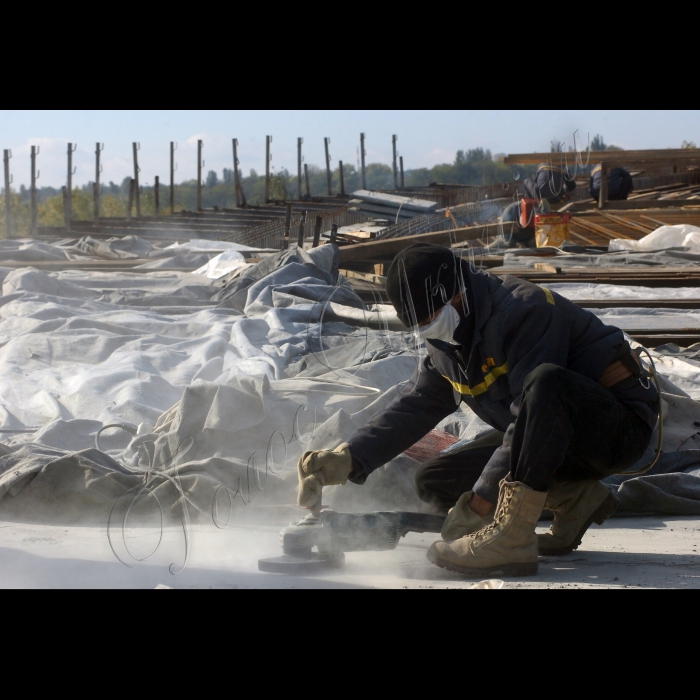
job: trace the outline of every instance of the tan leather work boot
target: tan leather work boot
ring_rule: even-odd
[[[593,523],[601,525],[616,512],[620,502],[617,496],[598,481],[587,481],[585,482],[565,482],[557,484],[549,494],[545,506],[554,512],[554,520],[549,533],[538,536],[540,556],[562,556],[573,552],[581,545],[584,535]]]
[[[457,503],[454,508],[450,510],[441,533],[442,537],[445,542],[452,542],[479,531],[491,523],[494,517],[492,514],[483,518],[472,511],[469,504],[475,494],[470,491],[462,496]]]
[[[506,576],[535,576],[538,571],[538,544],[536,528],[548,494],[534,491],[521,483],[509,483],[504,480],[501,484],[499,502],[493,524],[473,534],[452,543],[438,542],[432,545],[427,555],[429,561],[442,568],[473,578],[485,578],[495,574]]]

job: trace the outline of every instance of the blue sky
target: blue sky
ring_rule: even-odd
[[[321,166],[324,162],[323,138],[331,137],[331,153],[335,166],[339,160],[356,165],[360,131],[367,134],[368,161],[391,163],[391,134],[399,135],[399,149],[408,169],[452,161],[457,150],[484,147],[495,153],[517,153],[548,150],[552,138],[570,143],[576,129],[583,139],[601,132],[607,142],[631,149],[679,147],[683,140],[700,142],[700,110],[0,110],[0,148],[13,150],[12,170],[15,186],[29,183],[29,146],[39,145],[40,187],[65,185],[67,142],[77,143],[75,183],[81,185],[94,178],[94,153],[96,141],[105,142],[103,181],[119,182],[132,172],[131,142],[141,142],[140,160],[142,183],[151,183],[157,174],[167,183],[170,140],[178,142],[178,180],[193,178],[196,173],[196,142],[200,137],[205,143],[206,169],[221,170],[232,167],[231,138],[239,138],[241,167],[246,173],[252,168],[264,171],[265,135],[273,135],[273,168],[296,170],[296,138],[304,137],[306,162]]]

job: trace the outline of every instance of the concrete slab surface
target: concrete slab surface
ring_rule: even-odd
[[[113,588],[234,589],[469,589],[474,583],[434,567],[425,560],[426,549],[437,538],[433,535],[409,535],[394,552],[348,554],[345,569],[307,579],[263,574],[257,571],[258,558],[279,556],[278,535],[281,525],[240,524],[221,531],[211,526],[193,526],[191,533],[191,551],[187,568],[177,576],[169,574],[169,566],[181,567],[184,556],[183,530],[168,529],[152,559],[127,569],[112,553],[104,527],[54,527],[0,522],[0,588]],[[700,519],[691,518],[637,518],[616,520],[591,529],[579,552],[559,559],[542,559],[538,577],[505,580],[505,589],[658,588],[700,588]],[[126,531],[126,540],[134,557],[145,558],[159,541],[159,531],[147,527]],[[115,550],[126,559],[120,531],[115,532]]]

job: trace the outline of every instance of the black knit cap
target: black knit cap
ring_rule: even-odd
[[[410,328],[417,324],[426,320],[452,300],[459,290],[458,267],[462,262],[449,249],[436,245],[420,243],[406,249],[397,255],[389,269],[387,277],[387,294],[400,319],[405,326]]]

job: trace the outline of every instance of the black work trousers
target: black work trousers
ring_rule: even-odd
[[[528,377],[511,441],[510,470],[509,480],[523,483],[536,491],[549,492],[557,482],[599,480],[633,467],[641,459],[651,440],[652,430],[634,411],[601,385],[574,372],[552,365],[542,365]],[[494,432],[471,443],[462,449],[439,457],[421,467],[416,477],[416,486],[419,497],[444,512],[452,508],[463,494],[472,490],[497,449],[503,445],[504,433]]]

